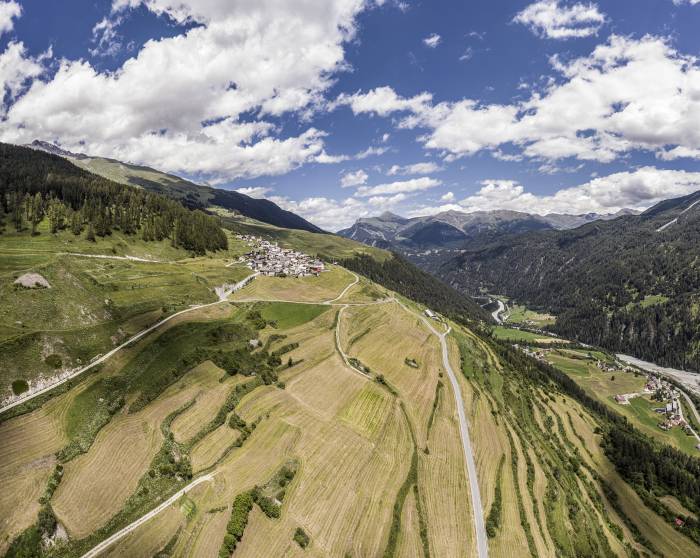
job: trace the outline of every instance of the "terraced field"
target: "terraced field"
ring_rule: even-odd
[[[698,547],[647,507],[615,471],[602,449],[598,419],[551,383],[538,382],[505,355],[495,342],[455,323],[434,324],[441,332],[451,328],[447,343],[470,425],[483,509],[472,508],[453,388],[444,367],[439,339],[423,320],[423,307],[334,265],[328,273],[305,279],[259,277],[227,301],[185,313],[114,355],[101,366],[12,416],[0,416],[0,483],[0,555],[43,514],[52,513],[67,535],[51,551],[58,558],[81,557],[106,539],[109,543],[99,556],[154,557],[218,556],[224,542],[231,543],[229,522],[235,503],[249,495],[252,507],[233,555],[237,557],[297,556],[476,557],[475,514],[486,517],[490,556],[575,556],[698,555]],[[116,327],[130,333],[187,304],[212,301],[212,286],[244,276],[247,270],[228,266],[231,256],[179,260],[163,246],[170,264],[76,257],[49,261],[46,266],[64,266],[94,300],[93,314],[107,310],[111,320],[99,318],[92,327]],[[9,276],[19,271],[16,257],[6,264]],[[81,312],[69,305],[64,314],[71,321]],[[147,515],[172,496],[173,501],[157,514]],[[309,540],[305,550],[298,543],[300,530]],[[202,481],[181,496],[177,493],[198,479]],[[32,296],[54,296],[54,291],[34,292]],[[101,296],[112,293],[108,310]],[[112,313],[125,317],[117,326]],[[562,349],[561,359],[573,356]]]

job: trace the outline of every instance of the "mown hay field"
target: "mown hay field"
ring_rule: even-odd
[[[344,289],[354,281],[354,276],[343,268],[336,266],[329,266],[328,271],[323,272],[317,277],[313,276],[293,279],[278,277],[260,276],[232,296],[232,300],[273,300],[308,302],[321,302],[333,299],[340,295]]]
[[[135,490],[139,480],[146,472],[152,459],[160,448],[162,441],[161,424],[167,416],[194,398],[201,389],[201,382],[208,380],[207,369],[193,372],[169,388],[164,394],[141,411],[131,414],[122,412],[116,416],[100,431],[89,451],[66,464],[63,479],[52,500],[55,513],[64,524],[70,535],[82,538],[101,526],[122,508],[127,499]]]

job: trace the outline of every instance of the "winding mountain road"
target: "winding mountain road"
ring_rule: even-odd
[[[73,379],[107,360],[126,347],[178,316],[194,311],[220,304],[226,301],[229,295],[238,290],[247,284],[259,274],[255,273],[235,284],[216,289],[219,300],[215,302],[193,306],[175,313],[171,315],[142,331],[136,334],[123,343],[102,356],[93,360],[89,364],[78,369],[68,375],[49,385],[0,407],[0,413],[4,412],[33,399]]]
[[[446,338],[451,330],[450,326],[444,333],[439,333],[423,315],[419,316],[432,333],[438,337],[441,345],[443,364],[451,383],[457,409],[460,429],[460,433],[470,487],[471,501],[473,511],[477,550],[478,558],[488,558],[488,546],[477,472],[469,434],[468,424],[464,410],[464,404],[459,383],[449,361],[449,353]],[[411,314],[416,315],[401,302],[397,300],[398,304]]]
[[[113,544],[139,527],[163,511],[168,507],[174,503],[181,497],[196,486],[204,482],[213,480],[214,474],[204,475],[196,479],[155,508],[126,527],[106,539],[86,553],[80,558],[94,558],[100,554]]]
[[[496,299],[496,300],[498,304],[498,308],[491,314],[494,319],[498,324],[502,324],[504,322],[503,321],[500,316],[504,311],[505,313],[506,308],[504,304],[500,299]]]
[[[678,222],[680,216],[688,212],[689,211],[700,202],[698,199],[685,209],[680,212],[679,216],[673,219],[667,223],[655,230],[658,233],[662,232]]]

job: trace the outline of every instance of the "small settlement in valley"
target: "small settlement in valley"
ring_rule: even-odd
[[[695,432],[685,416],[681,399],[682,395],[679,389],[661,376],[650,372],[645,372],[615,360],[607,361],[597,359],[589,353],[589,359],[594,360],[597,368],[604,373],[613,373],[620,372],[646,376],[646,381],[641,390],[633,392],[615,394],[612,398],[617,404],[625,406],[631,405],[632,400],[638,398],[644,398],[655,404],[653,411],[659,415],[661,419],[657,424],[661,430],[668,431],[674,428],[680,428],[687,434],[693,436],[700,442],[700,435]],[[543,362],[551,363],[550,356],[558,353],[558,349],[553,347],[536,347],[514,343],[514,347],[521,350],[531,357]],[[696,447],[700,451],[700,443]]]
[[[289,249],[281,248],[276,242],[272,242],[250,235],[237,235],[238,239],[244,241],[251,247],[251,251],[238,260],[245,263],[249,268],[263,275],[269,276],[290,277],[317,276],[326,270],[325,263],[306,254]]]

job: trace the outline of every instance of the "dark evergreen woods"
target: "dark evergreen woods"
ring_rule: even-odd
[[[0,144],[0,233],[10,225],[18,232],[28,230],[37,235],[37,226],[44,218],[48,219],[52,233],[69,229],[75,236],[84,234],[86,239],[92,241],[110,235],[114,229],[129,235],[140,235],[144,241],[158,241],[170,239],[173,245],[199,254],[227,248],[227,239],[217,219],[200,211],[190,211],[177,202],[162,196],[149,193],[137,188],[115,183],[82,170],[60,157],[22,147]]]
[[[700,371],[700,211],[693,210],[682,215],[675,224],[660,232],[658,228],[675,217],[692,202],[692,198],[675,203],[665,202],[660,210],[653,209],[641,216],[629,216],[606,222],[595,222],[571,231],[547,231],[504,237],[495,241],[466,245],[464,253],[444,264],[436,273],[444,280],[467,294],[478,295],[481,289],[510,296],[532,308],[545,310],[558,316],[553,329],[557,334],[618,352],[625,352],[663,365]]]
[[[421,303],[461,323],[472,326],[478,321],[489,319],[488,314],[470,299],[438,279],[415,266],[396,253],[392,253],[392,258],[380,262],[367,255],[359,255],[351,259],[347,259],[340,262],[344,267],[362,275],[375,282],[406,297]]]

